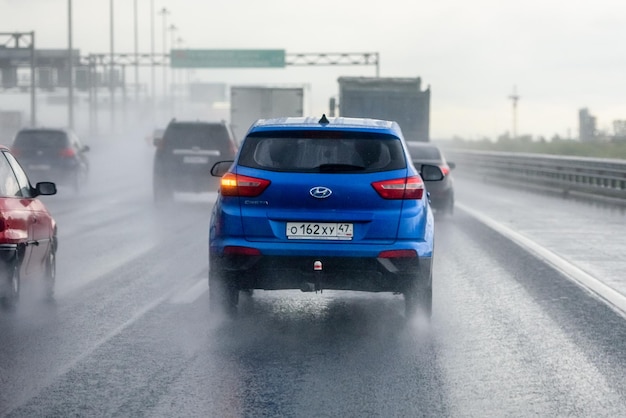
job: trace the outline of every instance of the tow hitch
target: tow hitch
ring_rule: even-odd
[[[323,291],[321,284],[322,282],[323,269],[323,265],[321,261],[317,260],[313,262],[313,266],[315,281],[313,282],[303,282],[301,289],[302,292],[311,292],[316,291],[314,292],[320,291],[321,294]]]

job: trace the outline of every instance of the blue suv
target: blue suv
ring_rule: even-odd
[[[221,161],[212,166],[211,175],[221,177],[219,192],[211,217],[209,240],[209,290],[211,307],[231,312],[236,310],[240,292],[255,289],[297,289],[315,291],[326,289],[400,293],[404,295],[407,316],[419,311],[430,317],[432,309],[432,274],[434,222],[423,180],[434,181],[443,179],[441,168],[431,165],[413,166],[401,131],[397,122],[359,118],[320,118],[284,118],[260,120],[252,125],[242,143],[234,161]]]

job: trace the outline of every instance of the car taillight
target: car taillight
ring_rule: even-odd
[[[253,256],[257,256],[261,255],[261,251],[259,249],[250,247],[240,246],[225,246],[224,249],[224,255],[236,255]]]
[[[385,199],[421,199],[424,191],[424,184],[420,176],[416,176],[409,177],[375,182],[371,184],[380,196]]]
[[[379,253],[378,258],[413,258],[417,257],[417,253],[416,251],[411,249],[406,249],[408,250],[391,250],[383,251]]]
[[[0,232],[4,232],[6,229],[6,223],[4,218],[0,217]]]
[[[450,171],[450,169],[448,165],[441,165],[439,166],[442,172],[444,177],[448,175]]]
[[[261,194],[269,185],[270,181],[268,180],[245,176],[232,173],[227,173],[221,178],[220,191],[223,196],[255,197]]]
[[[62,157],[71,158],[75,156],[76,154],[74,149],[70,148],[65,148],[61,150],[59,154]]]

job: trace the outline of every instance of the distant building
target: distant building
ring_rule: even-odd
[[[591,115],[587,108],[579,109],[579,138],[581,142],[595,141],[597,132],[596,127],[596,117]]]
[[[618,140],[626,140],[626,120],[616,120],[613,122],[614,132],[614,138]]]

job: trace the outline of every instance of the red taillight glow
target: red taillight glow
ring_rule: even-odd
[[[260,250],[256,248],[241,246],[226,246],[224,249],[224,255],[232,255],[255,256],[260,256],[261,254]]]
[[[270,182],[269,180],[262,179],[239,175],[232,173],[226,173],[221,179],[220,193],[225,196],[255,197],[259,195],[269,186]]]
[[[378,258],[413,258],[417,257],[417,253],[415,250],[409,249],[407,250],[391,250],[383,251],[379,253]]]
[[[448,175],[450,171],[450,170],[449,166],[445,165],[441,165],[439,166],[442,172],[444,177]]]
[[[381,181],[372,183],[372,185],[379,195],[385,199],[421,199],[424,191],[424,184],[420,176],[413,176],[411,177],[403,178]]]
[[[59,153],[61,157],[71,158],[75,156],[76,154],[73,148],[64,148]]]

